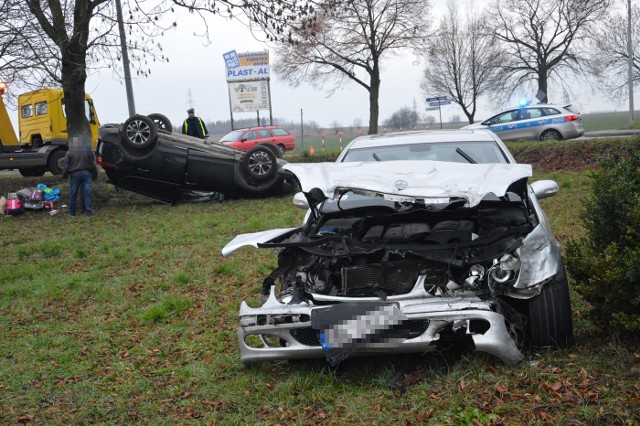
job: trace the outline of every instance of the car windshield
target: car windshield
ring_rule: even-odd
[[[244,131],[240,130],[230,132],[221,139],[220,138],[220,142],[233,141],[237,141]]]
[[[476,163],[482,164],[505,163],[509,162],[499,146],[494,142],[448,142],[444,143],[429,143],[383,146],[349,149],[342,161],[347,162],[370,161],[425,160],[470,163],[469,159]]]

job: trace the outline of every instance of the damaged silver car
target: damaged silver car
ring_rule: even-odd
[[[559,188],[554,181],[527,182],[532,175],[531,166],[517,164],[505,146],[493,133],[480,130],[417,132],[362,137],[351,142],[336,163],[290,164],[283,166],[299,180],[302,191],[293,198],[296,205],[309,209],[301,227],[239,235],[222,250],[225,257],[242,246],[276,249],[279,265],[262,283],[262,307],[250,307],[245,301],[240,305],[238,337],[243,363],[325,357],[334,365],[347,357],[369,354],[418,353],[446,349],[461,342],[476,351],[489,353],[510,364],[523,359],[526,348],[567,346],[572,340],[571,308],[567,280],[558,245],[538,200],[554,195]]]

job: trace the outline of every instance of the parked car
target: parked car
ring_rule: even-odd
[[[186,193],[196,191],[217,192],[232,196],[262,197],[290,192],[294,187],[289,173],[282,172],[281,167],[285,162],[278,159],[272,149],[264,146],[256,146],[245,153],[216,143],[206,144],[200,139],[172,132],[169,120],[161,114],[134,115],[121,124],[108,124],[100,128],[97,150],[97,162],[105,171],[110,182],[120,188],[132,191],[164,202],[175,203]]]
[[[278,250],[278,267],[264,279],[261,292],[263,306],[255,308],[241,302],[238,333],[241,359],[244,363],[324,357],[333,364],[347,357],[366,354],[424,352],[445,349],[457,342],[467,343],[473,350],[489,353],[510,364],[522,360],[526,347],[565,346],[572,342],[571,308],[567,280],[559,248],[538,200],[554,195],[559,190],[555,181],[543,180],[527,184],[532,174],[531,166],[518,164],[497,135],[483,130],[457,130],[453,131],[427,131],[360,137],[350,143],[336,163],[290,164],[283,166],[298,178],[303,192],[295,195],[294,204],[308,210],[302,226],[237,236],[221,250],[225,257],[245,245]]]
[[[286,151],[290,151],[295,149],[295,143],[294,138],[290,131],[280,126],[264,126],[262,127],[257,127],[235,130],[224,136],[219,142],[223,144],[246,152],[257,145],[264,144],[277,148],[277,153],[281,158]]]
[[[488,129],[499,135],[502,140],[557,140],[577,138],[585,134],[580,113],[571,105],[559,105],[537,104],[506,110],[478,124],[474,124],[463,127],[463,129]]]

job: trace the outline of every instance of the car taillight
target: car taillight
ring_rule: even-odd
[[[578,115],[567,115],[563,117],[568,121],[572,122],[579,119],[581,117]]]
[[[96,163],[105,169],[115,169],[115,166],[104,161],[102,157],[98,155]]]

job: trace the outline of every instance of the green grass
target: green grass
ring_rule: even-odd
[[[97,214],[91,218],[30,214],[0,223],[0,246],[4,248],[0,269],[0,423],[28,422],[62,424],[99,423],[314,424],[407,424],[461,425],[497,422],[508,424],[635,424],[640,416],[640,365],[636,358],[640,348],[597,337],[581,315],[584,304],[574,295],[577,345],[569,350],[532,354],[523,363],[508,367],[485,355],[424,356],[407,381],[413,383],[403,394],[387,388],[387,380],[409,361],[404,357],[375,357],[349,361],[336,373],[321,362],[269,363],[247,368],[240,363],[236,339],[237,313],[241,299],[258,306],[258,294],[263,278],[278,265],[272,251],[246,248],[225,259],[219,253],[224,244],[239,233],[298,225],[305,212],[293,207],[290,197],[187,204],[170,207],[122,192],[102,183],[93,186]],[[582,233],[578,218],[581,197],[589,193],[584,172],[536,175],[559,181],[560,195],[542,202],[561,242]],[[32,182],[0,176],[0,193],[16,182]],[[46,182],[67,192],[66,183],[51,178]]]

